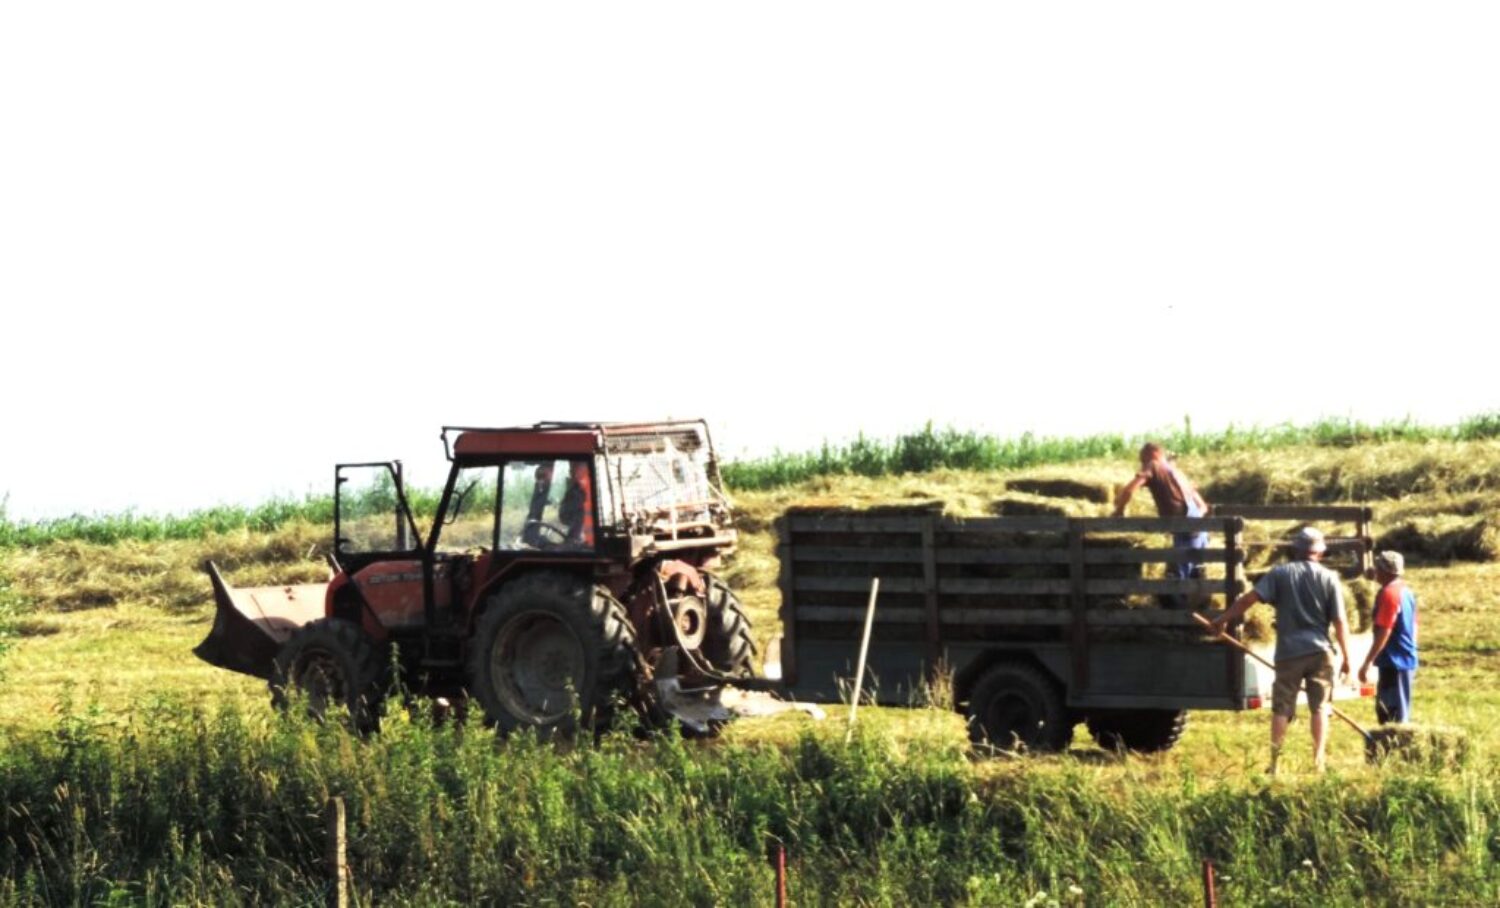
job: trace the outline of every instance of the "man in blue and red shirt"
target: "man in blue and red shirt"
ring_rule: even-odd
[[[1373,621],[1375,632],[1374,642],[1358,673],[1359,682],[1365,683],[1368,670],[1372,664],[1379,668],[1376,696],[1376,717],[1381,724],[1410,722],[1412,680],[1418,663],[1417,649],[1418,621],[1416,596],[1403,579],[1404,559],[1398,552],[1386,551],[1375,555],[1376,580],[1382,585],[1375,602]]]

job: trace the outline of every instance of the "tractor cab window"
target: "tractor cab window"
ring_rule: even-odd
[[[595,508],[593,475],[590,459],[541,459],[513,461],[503,467],[501,512],[499,530],[500,548],[513,550],[546,550],[579,551],[591,550],[594,545]]]
[[[496,511],[499,489],[499,468],[494,466],[462,468],[457,475],[447,508],[444,513],[438,544],[439,549],[449,551],[465,551],[481,548],[491,548],[495,545]]]
[[[340,554],[411,552],[419,546],[418,535],[412,521],[402,487],[400,463],[341,465],[336,470],[335,500],[336,547]]]

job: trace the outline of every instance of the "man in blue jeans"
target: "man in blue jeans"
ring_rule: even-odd
[[[1116,494],[1114,517],[1123,516],[1126,506],[1136,491],[1144,485],[1151,493],[1160,517],[1200,517],[1208,515],[1208,506],[1189,479],[1169,461],[1162,446],[1152,442],[1144,445],[1139,452],[1141,470]],[[1208,533],[1173,533],[1173,547],[1184,551],[1184,560],[1167,564],[1168,579],[1189,579],[1202,576],[1201,550],[1207,547]],[[1191,604],[1185,601],[1172,603],[1186,608]]]
[[[1368,670],[1373,663],[1379,670],[1376,697],[1376,717],[1381,724],[1410,722],[1412,683],[1417,666],[1417,597],[1401,577],[1404,571],[1404,557],[1396,551],[1376,553],[1374,561],[1377,581],[1382,584],[1374,605],[1373,623],[1375,628],[1374,642],[1358,673],[1359,682],[1365,683]]]

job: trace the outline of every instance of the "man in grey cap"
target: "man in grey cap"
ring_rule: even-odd
[[[1418,664],[1417,643],[1417,597],[1404,581],[1404,557],[1396,551],[1383,551],[1376,554],[1374,564],[1377,581],[1382,585],[1373,608],[1374,641],[1358,673],[1358,680],[1364,684],[1371,664],[1379,668],[1376,696],[1376,714],[1380,724],[1410,722],[1412,682]]]
[[[1316,768],[1321,772],[1325,764],[1328,711],[1335,679],[1332,647],[1329,640],[1330,626],[1336,632],[1341,659],[1340,675],[1350,674],[1346,611],[1340,577],[1320,563],[1327,547],[1322,532],[1306,526],[1293,539],[1295,560],[1274,567],[1212,624],[1219,633],[1242,617],[1253,606],[1264,601],[1275,607],[1277,638],[1275,654],[1276,678],[1273,690],[1270,773],[1275,774],[1286,730],[1295,713],[1297,692],[1305,683]]]

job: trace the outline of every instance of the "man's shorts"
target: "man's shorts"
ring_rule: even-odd
[[[1332,652],[1324,650],[1313,653],[1281,660],[1276,663],[1276,678],[1273,688],[1273,714],[1289,718],[1294,717],[1298,691],[1306,681],[1308,709],[1316,714],[1326,702],[1330,702],[1334,680],[1334,665]]]

